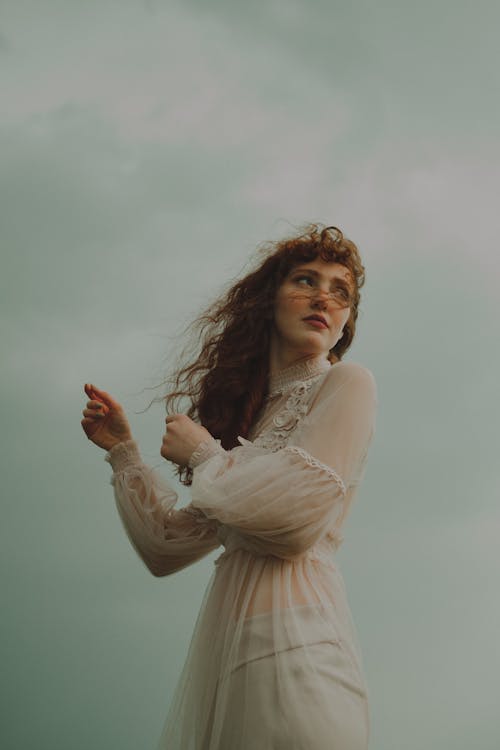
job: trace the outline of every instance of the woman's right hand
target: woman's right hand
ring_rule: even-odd
[[[120,404],[113,399],[110,395],[91,384],[85,384],[84,389],[89,399],[87,406],[83,411],[82,427],[87,437],[99,447],[108,451],[117,443],[132,439],[131,429],[124,411]]]

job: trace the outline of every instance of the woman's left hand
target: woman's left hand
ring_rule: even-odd
[[[184,414],[174,414],[166,417],[167,430],[162,440],[162,446],[160,452],[161,456],[168,460],[181,466],[186,466],[191,455],[201,442],[210,438],[210,433],[203,427]]]

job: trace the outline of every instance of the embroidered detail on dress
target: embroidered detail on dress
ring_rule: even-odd
[[[346,495],[346,487],[340,476],[330,467],[324,464],[316,459],[303,449],[295,446],[286,446],[283,450],[300,455],[306,462],[310,466],[325,471],[339,486],[343,494]]]
[[[301,418],[307,413],[309,396],[312,387],[324,373],[321,373],[310,380],[297,383],[290,392],[283,408],[274,417],[272,421],[273,426],[257,436],[253,442],[256,446],[268,449],[272,452],[278,451],[286,445],[292,431],[298,424]]]

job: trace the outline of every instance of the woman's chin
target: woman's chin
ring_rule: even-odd
[[[302,357],[309,356],[318,356],[322,354],[327,356],[334,343],[331,347],[324,339],[320,341],[316,340],[310,340],[303,342],[296,347],[297,355]]]

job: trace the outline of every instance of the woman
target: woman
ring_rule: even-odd
[[[89,399],[81,425],[89,438],[107,451],[117,507],[130,540],[154,576],[164,576],[186,567],[222,544],[225,549],[217,559],[158,748],[178,750],[367,750],[370,724],[367,692],[358,640],[334,554],[342,540],[341,530],[362,478],[375,425],[377,397],[374,377],[366,367],[341,359],[353,339],[364,270],[356,247],[335,228],[312,224],[296,236],[265,247],[266,256],[257,269],[238,282],[197,321],[203,328],[200,354],[177,374],[175,391],[166,397],[167,411],[183,396],[191,399],[188,414],[168,413],[160,455],[174,463],[183,482],[191,485],[192,501],[185,509],[174,510],[177,496],[171,485],[143,463],[121,405],[92,385],[84,386]]]

